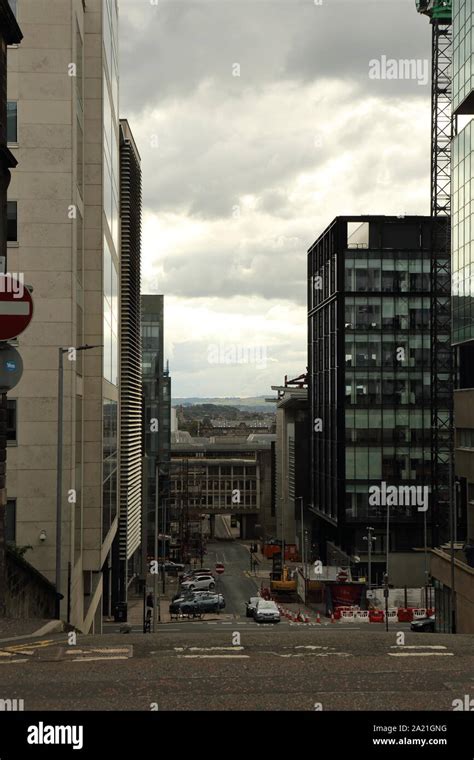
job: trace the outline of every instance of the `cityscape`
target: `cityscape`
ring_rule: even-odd
[[[423,757],[471,757],[472,725],[457,715],[474,711],[474,216],[474,0],[4,0],[0,2],[0,751],[3,760],[48,744],[91,753],[110,737],[109,750],[123,755],[126,744],[111,719],[120,710],[131,737],[163,726],[158,716],[186,714],[198,731],[213,713],[247,716],[290,712],[295,741],[309,738],[302,713],[311,713],[320,749],[333,750],[343,722],[368,756],[393,753],[393,746],[415,746]]]

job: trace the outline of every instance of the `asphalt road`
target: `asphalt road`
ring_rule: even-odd
[[[65,634],[38,642],[3,644],[0,650],[0,699],[24,699],[26,710],[150,710],[156,702],[159,710],[409,710],[452,710],[453,700],[474,694],[474,637],[405,633],[405,644],[401,645],[395,632],[374,634],[369,631],[354,631],[335,626],[326,629],[268,626],[242,631],[239,639],[233,626],[223,626],[211,630],[196,626],[193,630],[167,631],[164,627],[155,635],[79,636],[75,646],[68,645]]]
[[[244,574],[250,571],[250,555],[248,550],[238,542],[214,542],[208,544],[205,560],[206,566],[212,569],[218,561],[224,563],[225,571],[217,580],[217,590],[224,594],[226,604],[225,613],[245,617],[245,603],[251,596],[255,596],[260,584],[258,579]]]

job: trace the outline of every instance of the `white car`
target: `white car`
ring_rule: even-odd
[[[202,575],[189,580],[185,581],[181,584],[181,590],[213,590],[215,587],[215,580],[212,575]]]
[[[256,622],[280,622],[280,614],[275,602],[270,600],[260,599],[257,603],[253,614]]]

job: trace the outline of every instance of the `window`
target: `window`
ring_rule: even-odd
[[[17,143],[17,101],[7,101],[7,142],[12,143]]]
[[[8,499],[7,502],[5,514],[5,539],[7,543],[16,543],[16,500],[12,499]]]
[[[7,441],[13,442],[17,442],[17,401],[14,399],[7,399]]]
[[[17,207],[17,201],[7,201],[7,242],[18,242],[18,230]]]

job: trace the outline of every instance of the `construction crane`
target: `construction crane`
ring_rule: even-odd
[[[416,0],[417,11],[430,19],[432,30],[431,152],[431,216],[440,222],[433,222],[430,274],[431,278],[431,455],[432,503],[432,545],[437,545],[447,538],[448,528],[447,521],[454,483],[454,427],[453,396],[456,380],[456,368],[455,355],[451,342],[451,146],[456,131],[456,119],[452,113],[452,0]]]

